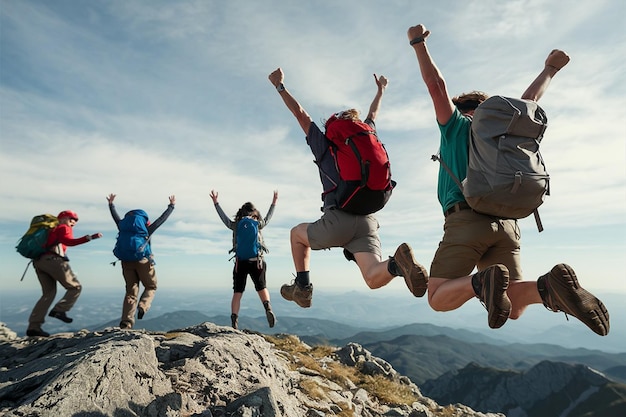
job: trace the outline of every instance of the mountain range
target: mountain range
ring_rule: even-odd
[[[347,301],[339,305],[338,299],[321,299],[314,314],[304,315],[309,311],[295,308],[278,300],[274,301],[275,311],[281,311],[275,328],[269,329],[260,305],[244,305],[239,322],[242,330],[264,334],[296,335],[309,346],[339,346],[357,344],[392,366],[399,373],[406,376],[422,390],[423,394],[442,404],[464,404],[480,412],[499,412],[511,417],[547,417],[551,416],[580,417],[626,415],[626,354],[623,343],[607,343],[605,350],[579,346],[584,345],[594,346],[607,339],[593,335],[583,326],[571,326],[572,322],[550,327],[545,322],[539,324],[562,336],[565,345],[578,334],[578,346],[567,347],[562,344],[521,342],[519,336],[510,341],[508,335],[497,331],[478,331],[474,328],[442,326],[424,322],[404,324],[395,316],[387,313],[387,322],[401,324],[376,327],[374,323],[385,319],[384,306],[378,298],[376,305],[367,296],[361,297],[357,307],[353,292]],[[160,312],[154,307],[145,318],[137,321],[136,328],[152,332],[166,332],[207,322],[228,327],[231,321],[228,314],[209,315],[205,304],[202,310],[177,310]],[[88,330],[106,331],[120,323],[116,319],[89,325]],[[95,302],[90,305],[102,317],[113,308],[120,309],[112,303],[101,305]],[[614,309],[612,313],[612,333],[621,333],[623,324],[617,317]],[[531,340],[536,340],[549,331],[539,327]],[[198,307],[192,300],[186,299],[185,307]],[[223,308],[229,298],[227,294],[219,302]],[[342,317],[343,323],[323,317]],[[208,311],[218,311],[216,300]],[[67,331],[80,331],[77,327],[63,329]],[[580,343],[583,336],[592,343]],[[354,306],[349,316],[344,310]],[[478,316],[482,310],[469,313]]]

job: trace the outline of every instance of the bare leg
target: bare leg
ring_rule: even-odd
[[[522,315],[528,305],[533,304],[542,303],[542,301],[538,291],[536,281],[510,281],[507,293],[512,304],[511,314],[510,314],[509,318],[516,319]]]
[[[263,302],[270,301],[270,296],[269,291],[265,288],[257,292],[261,301]]]
[[[291,229],[290,237],[292,256],[296,272],[309,271],[311,250],[308,238],[307,230],[309,223],[302,223]]]
[[[428,297],[430,306],[436,311],[450,311],[459,308],[466,302],[476,296],[471,283],[471,276],[466,276],[461,278],[453,279],[436,278],[430,277],[428,284]]]
[[[234,292],[233,295],[231,302],[231,310],[232,314],[233,314],[239,315],[240,305],[243,294],[242,292]]]
[[[354,257],[364,279],[369,288],[374,289],[380,288],[388,284],[394,277],[394,276],[389,273],[387,263],[388,265],[388,260],[381,262],[380,257],[372,253],[366,252],[361,252],[357,253],[354,253]]]

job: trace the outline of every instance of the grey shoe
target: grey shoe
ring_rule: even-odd
[[[505,265],[495,264],[476,274],[480,283],[480,293],[478,297],[488,311],[488,323],[489,327],[494,329],[502,327],[508,319],[511,309],[511,303],[506,292],[509,282],[509,272]]]
[[[609,313],[603,303],[591,293],[581,287],[574,271],[569,265],[563,264],[558,264],[548,273],[540,277],[537,281],[537,286],[543,302],[546,307],[550,310],[556,312],[560,311],[573,316],[577,318],[598,335],[604,336],[608,334],[610,329]]]
[[[231,313],[231,324],[234,329],[238,329],[238,315],[233,313],[232,315]]]
[[[291,284],[285,284],[281,287],[280,292],[282,297],[288,301],[293,301],[301,307],[306,308],[310,307],[312,303],[313,284],[308,284],[306,287],[302,288],[294,282]]]
[[[416,297],[421,297],[426,293],[428,286],[428,274],[425,268],[415,260],[412,249],[407,243],[403,243],[397,248],[393,258],[400,271],[410,292]]]
[[[130,321],[124,320],[122,321],[121,321],[119,326],[121,330],[122,329],[130,329],[132,328],[132,324]]]
[[[275,324],[276,320],[275,316],[272,310],[271,309],[267,309],[269,310],[266,310],[266,317],[270,328],[273,328]]]

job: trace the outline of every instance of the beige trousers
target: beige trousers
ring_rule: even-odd
[[[157,288],[157,279],[154,265],[148,259],[144,258],[143,260],[135,262],[130,262],[122,261],[122,271],[126,286],[126,293],[124,298],[121,322],[127,322],[134,326],[135,318],[135,313],[138,306],[146,312],[149,310]],[[144,286],[144,290],[139,300],[137,300],[139,292],[139,286],[140,282]]]
[[[45,317],[56,296],[57,287],[56,282],[60,283],[62,287],[66,289],[66,293],[56,304],[52,309],[61,312],[68,312],[73,306],[77,300],[81,292],[82,288],[76,276],[71,269],[69,262],[64,258],[57,255],[45,255],[33,262],[42,290],[42,296],[35,305],[29,318],[29,324],[28,329],[36,329],[41,330],[41,326],[45,321]]]

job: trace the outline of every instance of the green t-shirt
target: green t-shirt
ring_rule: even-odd
[[[439,125],[441,134],[439,154],[441,158],[461,182],[466,178],[469,154],[468,149],[471,120],[456,109],[449,120],[445,125]],[[440,166],[438,178],[438,198],[444,212],[456,203],[465,201],[463,194],[456,183],[442,166]]]

